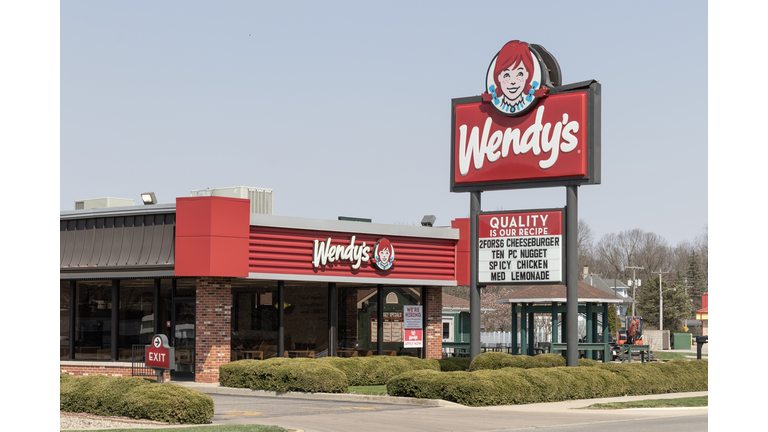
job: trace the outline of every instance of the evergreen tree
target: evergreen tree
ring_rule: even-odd
[[[691,302],[688,296],[686,296],[684,286],[679,284],[674,284],[670,287],[667,283],[662,282],[663,302],[663,325],[665,330],[676,331],[682,331],[682,325],[680,320],[689,317],[691,313]],[[646,280],[643,284],[643,288],[637,300],[638,312],[643,318],[645,328],[651,328],[658,329],[659,317],[659,277]]]
[[[708,283],[704,274],[699,257],[695,251],[692,251],[689,257],[687,269],[685,276],[688,288],[688,294],[693,303],[692,313],[701,308],[701,294],[708,292]]]

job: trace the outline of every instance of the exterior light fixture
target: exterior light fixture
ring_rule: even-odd
[[[157,200],[154,192],[145,192],[147,193],[142,193],[141,196],[142,200],[145,205],[153,205],[157,203]]]
[[[422,220],[421,223],[422,226],[431,227],[433,226],[435,221],[436,221],[436,217],[433,215],[425,215]]]

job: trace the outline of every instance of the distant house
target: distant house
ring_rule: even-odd
[[[470,304],[469,300],[465,300],[448,294],[443,293],[442,300],[442,345],[444,355],[451,355],[461,352],[468,352],[470,340]],[[481,313],[495,310],[493,309],[481,308]]]
[[[616,305],[618,315],[625,316],[632,303],[631,288],[618,279],[604,279],[594,275],[585,274],[582,281],[607,293],[615,295],[623,300],[622,303]],[[585,273],[587,273],[587,269],[585,266]]]

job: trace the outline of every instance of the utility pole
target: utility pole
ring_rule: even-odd
[[[660,309],[659,326],[659,330],[663,330],[663,305],[662,284],[662,274],[665,274],[670,272],[668,271],[664,272],[660,271],[656,272],[652,272],[654,273],[658,273],[659,275],[659,283],[660,305]]]
[[[636,316],[635,291],[635,290],[637,283],[636,274],[636,270],[639,269],[641,270],[645,268],[641,267],[631,266],[626,266],[625,269],[633,269],[632,290],[632,316]]]

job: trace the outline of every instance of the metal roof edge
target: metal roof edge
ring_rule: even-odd
[[[266,227],[323,231],[328,231],[353,234],[364,234],[445,239],[458,240],[460,230],[448,227],[429,227],[375,223],[305,218],[300,217],[256,214],[250,214],[250,225]]]
[[[176,203],[170,204],[162,204],[138,206],[112,207],[95,209],[63,211],[60,212],[60,220],[82,219],[99,217],[122,216],[142,215],[176,213]]]

